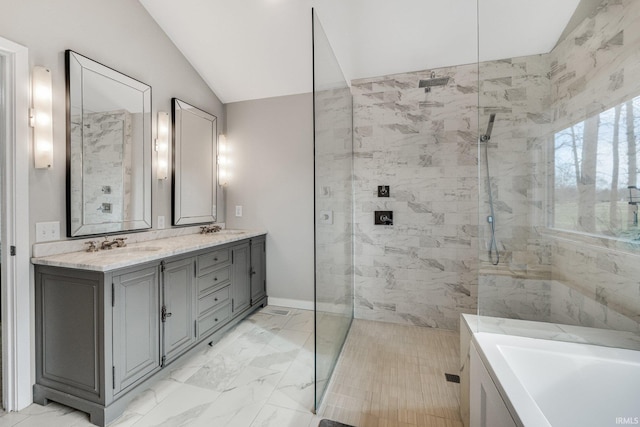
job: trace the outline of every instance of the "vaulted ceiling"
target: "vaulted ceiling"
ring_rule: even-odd
[[[347,80],[471,63],[481,60],[491,60],[549,52],[557,42],[575,11],[580,0],[264,0],[139,0],[224,103],[310,92],[312,88],[311,11],[314,7]]]

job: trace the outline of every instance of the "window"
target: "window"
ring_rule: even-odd
[[[583,232],[625,239],[640,240],[640,229],[638,225],[638,205],[640,201],[640,192],[638,188],[638,137],[640,133],[640,96],[639,96],[554,134],[554,167],[553,228]]]

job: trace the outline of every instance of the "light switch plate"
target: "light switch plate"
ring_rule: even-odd
[[[243,213],[242,214],[243,207],[239,205],[237,206],[235,206],[235,216],[238,217],[242,217]]]
[[[36,223],[36,242],[42,242],[60,240],[60,225],[59,221],[53,221],[49,222],[42,222]]]

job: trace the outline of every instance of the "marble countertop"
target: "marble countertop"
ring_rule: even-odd
[[[265,235],[266,231],[238,230],[224,230],[211,234],[192,234],[133,243],[121,248],[106,249],[95,252],[79,251],[31,258],[33,264],[61,267],[104,272],[128,267],[147,262],[164,259],[173,256],[183,254],[202,249],[212,248],[217,246],[258,236]]]

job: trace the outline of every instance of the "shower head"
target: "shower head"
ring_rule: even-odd
[[[425,92],[430,92],[432,87],[439,86],[444,86],[449,82],[449,77],[443,77],[435,78],[435,71],[431,71],[431,78],[427,79],[423,79],[419,80],[419,88],[425,88]]]
[[[487,130],[484,135],[481,136],[480,139],[481,142],[488,142],[490,139],[494,122],[495,120],[496,114],[494,113],[495,114],[490,114]]]
[[[434,78],[423,80],[419,80],[419,88],[423,88],[423,87],[427,88],[437,86],[443,86],[447,84],[449,80],[449,77],[441,77],[439,78]]]

